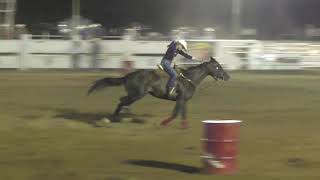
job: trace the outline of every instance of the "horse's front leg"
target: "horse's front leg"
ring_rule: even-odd
[[[177,116],[181,111],[184,103],[185,103],[183,99],[178,99],[176,102],[176,104],[172,113],[170,117],[166,119],[161,122],[161,126],[168,126]]]
[[[185,103],[187,102],[183,103],[181,111],[182,116],[181,127],[183,129],[187,129],[189,126],[187,119],[187,115],[186,117],[187,111],[187,103]]]

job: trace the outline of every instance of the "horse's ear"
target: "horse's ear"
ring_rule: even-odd
[[[216,59],[211,56],[210,59],[210,61],[215,62],[217,62]]]

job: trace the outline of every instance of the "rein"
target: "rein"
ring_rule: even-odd
[[[183,75],[183,73],[178,74],[183,78],[189,82],[194,86],[196,87],[196,84],[190,79]]]

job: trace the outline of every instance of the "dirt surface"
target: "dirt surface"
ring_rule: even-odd
[[[320,137],[319,133],[320,121],[319,105],[320,101],[320,72],[268,73],[230,72],[232,79],[227,82],[216,82],[211,78],[207,78],[199,87],[195,95],[188,105],[188,117],[191,127],[186,130],[179,129],[179,118],[169,127],[164,128],[159,126],[160,121],[169,115],[174,105],[173,103],[148,96],[130,107],[132,115],[125,117],[123,123],[107,123],[107,119],[114,110],[118,102],[118,98],[125,93],[122,87],[109,88],[88,97],[84,94],[92,81],[111,74],[107,72],[28,72],[0,71],[0,180],[125,180],[202,179],[273,180],[271,179],[291,180],[295,179],[320,180]],[[211,176],[202,173],[202,165],[200,159],[202,153],[200,141],[203,125],[201,121],[209,119],[242,119],[239,160],[240,168],[236,174],[225,176]]]

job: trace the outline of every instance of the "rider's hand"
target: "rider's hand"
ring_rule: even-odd
[[[200,61],[198,60],[197,59],[197,58],[193,56],[192,55],[192,60],[196,61]]]

